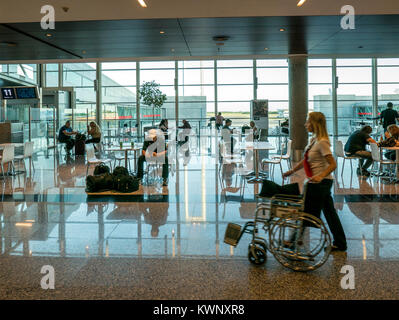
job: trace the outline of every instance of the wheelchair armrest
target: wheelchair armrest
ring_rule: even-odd
[[[274,199],[289,200],[296,200],[300,201],[303,200],[303,195],[292,195],[280,194],[276,194],[272,197],[273,201]]]

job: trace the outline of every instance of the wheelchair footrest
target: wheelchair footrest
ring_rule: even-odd
[[[224,242],[227,244],[234,246],[236,246],[238,243],[240,239],[242,234],[241,230],[241,226],[237,224],[231,223],[230,222],[227,226],[224,238]]]

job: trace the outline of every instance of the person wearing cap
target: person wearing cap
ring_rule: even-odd
[[[151,129],[148,133],[146,140],[144,142],[142,150],[142,155],[138,159],[138,165],[137,178],[142,180],[143,176],[143,167],[146,160],[146,156],[147,150],[151,145],[157,141],[158,137],[157,130]],[[160,157],[164,156],[164,162],[162,166],[162,170],[163,186],[168,186],[168,178],[169,170],[168,163],[167,150],[166,145],[163,151],[158,152],[157,147],[152,153],[151,157]],[[160,133],[159,136],[162,140],[164,138]]]

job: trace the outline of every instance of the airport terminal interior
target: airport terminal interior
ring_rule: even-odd
[[[331,3],[293,0],[243,1],[123,0],[118,4],[100,0],[71,1],[47,7],[40,0],[15,0],[6,16],[0,3],[0,193],[0,299],[106,299],[165,300],[238,299],[398,299],[399,285],[399,161],[399,136],[395,146],[382,143],[390,137],[380,119],[387,108],[399,111],[399,5],[394,1],[354,1],[343,11],[345,0]],[[310,112],[323,112],[335,167],[331,192],[334,206],[346,236],[347,248],[337,251],[327,218],[304,220],[304,197],[283,198],[262,195],[269,185],[285,186],[297,183],[300,195],[306,194],[309,176],[301,169],[286,178],[282,175],[303,161],[311,134],[304,126]],[[364,160],[343,150],[352,135],[368,125],[373,142],[366,145],[373,162],[367,170],[357,166]],[[43,289],[44,266],[51,266],[55,273],[54,288]],[[147,149],[157,153],[166,150],[166,159],[151,158]],[[127,169],[124,178],[113,173],[117,167]],[[354,275],[353,283],[344,279],[349,269]],[[99,187],[100,179],[113,179],[107,186]],[[285,240],[295,234],[295,246]],[[111,173],[98,173],[107,165]]]

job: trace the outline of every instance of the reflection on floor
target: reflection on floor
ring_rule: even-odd
[[[334,187],[334,200],[348,239],[348,253],[331,255],[325,266],[311,274],[299,274],[283,269],[269,253],[266,265],[256,269],[247,260],[249,238],[244,236],[236,248],[226,245],[223,240],[227,222],[243,224],[253,217],[260,185],[246,183],[234,164],[221,166],[217,157],[204,152],[199,155],[193,154],[186,166],[181,158],[172,162],[168,187],[162,187],[161,180],[142,186],[135,196],[87,196],[85,192],[86,165],[83,159],[66,158],[39,153],[34,159],[36,171],[5,178],[0,184],[2,195],[0,210],[0,278],[9,279],[0,285],[0,298],[47,298],[48,294],[40,289],[40,265],[50,263],[61,272],[57,285],[59,298],[127,298],[144,299],[171,298],[184,299],[219,298],[223,299],[304,298],[396,298],[396,291],[372,290],[366,279],[379,275],[383,278],[376,282],[379,286],[399,289],[397,277],[391,271],[399,262],[398,238],[399,224],[398,184],[389,184],[374,177],[366,179],[351,175],[348,165],[341,177],[339,168]],[[352,296],[340,288],[340,268],[346,264],[356,266],[363,278],[358,279],[369,289]],[[135,293],[124,291],[124,280],[135,285]],[[304,176],[298,172],[291,180],[303,184]],[[276,168],[274,176],[277,183],[282,183],[280,173]],[[11,275],[16,269],[23,271],[24,276]],[[103,291],[107,286],[113,286],[115,291]],[[82,293],[81,286],[93,289]],[[243,289],[230,284],[239,282]],[[324,284],[315,286],[315,279]],[[277,294],[270,296],[271,287]],[[286,291],[287,287],[299,289]],[[158,290],[149,290],[151,285]],[[381,270],[388,271],[384,276]]]

